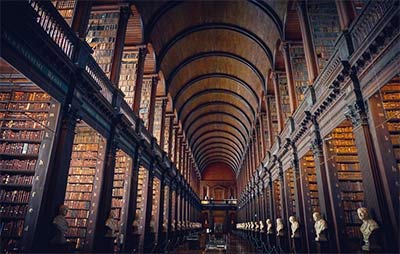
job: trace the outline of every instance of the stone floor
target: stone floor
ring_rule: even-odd
[[[246,253],[244,254],[252,253],[256,253],[256,250],[246,241],[232,234],[228,234],[226,235],[227,241],[227,250],[226,252],[220,251],[215,251],[205,250],[206,245],[206,241],[207,235],[205,234],[201,234],[200,237],[200,247],[196,249],[191,249],[190,250],[188,242],[182,245],[173,252],[174,253],[187,254],[193,254],[224,253],[233,254]]]

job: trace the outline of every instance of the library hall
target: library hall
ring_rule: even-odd
[[[390,253],[400,253],[400,0],[4,0],[0,5],[0,253],[133,254],[161,253],[198,254]]]

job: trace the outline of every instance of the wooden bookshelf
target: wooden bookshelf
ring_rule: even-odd
[[[147,128],[149,124],[149,114],[151,97],[152,83],[152,79],[143,79],[142,89],[141,94],[141,99],[139,113],[140,118],[143,120],[145,128],[146,127]]]
[[[76,0],[51,0],[52,3],[59,12],[60,13],[63,18],[64,16],[65,21],[71,26],[74,13],[76,5]]]
[[[172,191],[171,196],[171,229],[172,231],[176,230],[176,224],[175,225],[173,224],[174,222],[176,223],[176,211],[177,200],[176,195],[177,195],[175,190],[170,190]]]
[[[364,196],[362,179],[357,151],[352,127],[350,122],[344,121],[341,125],[332,131],[327,138],[328,151],[329,161],[336,177],[335,184],[337,196],[337,200],[340,204],[337,209],[339,210],[336,216],[343,216],[344,232],[347,239],[355,241],[362,238],[359,228],[361,224],[357,214],[357,209],[364,206]]]
[[[171,191],[169,186],[167,185],[165,185],[164,188],[164,192],[163,217],[163,221],[162,230],[163,232],[167,232],[168,227],[169,219],[168,215],[170,210],[171,209],[169,205],[170,199],[170,191]]]
[[[94,223],[97,211],[98,199],[105,154],[106,140],[99,133],[82,121],[76,126],[67,184],[64,204],[69,207],[67,218],[69,228],[66,236],[68,241],[74,243],[76,250],[83,250],[89,242],[93,236],[93,232]]]
[[[280,180],[274,180],[273,183],[273,192],[274,198],[275,214],[276,218],[281,218],[282,214],[281,197],[280,191],[281,189],[281,185],[279,181]]]
[[[283,115],[283,120],[285,123],[290,116],[291,116],[290,101],[288,88],[288,84],[287,80],[286,73],[283,73],[277,72],[278,78],[278,83],[281,100],[281,107]]]
[[[118,86],[124,94],[124,99],[131,107],[134,103],[135,86],[136,82],[136,76],[138,57],[138,50],[124,49],[121,64],[120,76]]]
[[[314,0],[307,3],[308,10],[307,10],[311,28],[312,37],[318,64],[319,71],[321,72],[326,65],[335,48],[335,44],[336,40],[339,35],[340,31],[338,12],[337,13],[336,5],[334,1],[320,1]]]
[[[32,83],[28,81],[22,85],[12,84],[1,84],[0,89],[0,208],[0,219],[1,253],[20,253],[20,245],[24,230],[33,221],[34,214],[30,215],[31,221],[26,220],[27,211],[32,206],[31,193],[35,192],[36,200],[42,195],[43,187],[38,185],[34,179],[45,178],[58,117],[59,105],[55,100]]]
[[[175,152],[176,136],[176,132],[175,128],[173,128],[171,133],[171,137],[170,142],[171,142],[170,147],[171,154],[170,158],[172,162],[175,162]]]
[[[273,140],[271,140],[271,147],[274,142],[275,137],[279,134],[278,129],[278,119],[277,112],[276,101],[275,97],[270,97],[268,101],[268,105],[270,108],[271,118],[272,134]]]
[[[396,160],[398,170],[400,170],[400,77],[396,77],[390,82],[384,86],[380,90],[380,94],[383,108],[384,112],[385,120],[384,124],[385,124],[390,136],[390,141],[392,145],[393,149],[393,153]]]
[[[166,117],[164,125],[164,145],[163,150],[168,153],[169,152],[170,138],[170,130],[171,126],[170,124],[171,122],[169,117]]]
[[[96,61],[101,68],[108,77],[110,77],[112,61],[114,50],[119,18],[120,14],[118,9],[114,11],[92,11],[90,15],[89,24],[86,39],[87,43],[92,47],[93,51],[93,56]]]
[[[296,98],[299,105],[304,99],[304,93],[308,86],[308,75],[306,62],[304,50],[303,45],[300,43],[296,44],[290,44],[289,53],[292,66],[292,71],[296,94]]]
[[[317,180],[316,170],[314,158],[312,151],[308,151],[301,159],[301,164],[300,162],[302,180],[303,192],[303,196],[306,206],[306,213],[311,215],[315,212],[320,212],[319,203],[318,189]],[[312,217],[308,216],[310,221],[307,222],[312,223]]]
[[[160,203],[160,201],[161,181],[156,177],[154,177],[152,189],[152,203],[151,220],[150,225],[152,229],[152,232],[157,232],[159,220]]]
[[[161,134],[162,132],[161,127],[163,115],[163,103],[162,99],[156,99],[155,104],[155,110],[153,126],[153,135],[156,139],[158,144],[160,145],[161,139]]]
[[[291,215],[296,216],[296,202],[295,191],[296,193],[295,186],[295,180],[294,173],[293,169],[289,168],[291,169],[286,170],[285,175],[285,180],[287,191],[287,202],[288,206],[289,216]]]
[[[138,234],[143,235],[145,231],[146,208],[148,181],[149,173],[148,175],[148,170],[142,166],[140,166],[139,170],[138,179],[138,183],[137,200],[136,215],[135,220],[137,221],[138,225]]]
[[[116,158],[113,184],[112,199],[112,212],[116,221],[118,225],[117,232],[117,241],[115,245],[114,250],[117,252],[121,250],[120,247],[124,240],[124,236],[126,236],[126,225],[128,209],[127,198],[128,192],[129,194],[130,181],[129,181],[132,169],[132,158],[123,151],[118,149],[116,153]]]
[[[264,191],[265,195],[264,200],[265,200],[264,204],[265,202],[265,209],[266,213],[265,215],[265,219],[271,219],[272,221],[271,213],[270,200],[271,196],[269,195],[271,195],[269,190],[267,189],[268,190]]]
[[[266,146],[266,150],[268,148],[270,147],[268,147],[270,143],[269,136],[269,132],[270,130],[268,128],[269,124],[268,126],[268,119],[266,113],[263,113],[261,117],[262,117],[264,133],[263,132],[263,137],[265,141]],[[264,154],[264,151],[263,152]]]

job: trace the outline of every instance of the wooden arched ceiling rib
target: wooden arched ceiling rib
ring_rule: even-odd
[[[184,60],[169,73],[165,73],[167,80],[167,89],[169,89],[178,73],[185,67],[198,60],[206,58],[216,57],[220,57],[232,59],[248,67],[256,76],[259,80],[262,87],[265,83],[265,79],[261,71],[251,62],[245,58],[241,56],[234,54],[230,52],[218,51],[212,51],[210,52],[201,52],[197,54],[190,56]],[[226,75],[230,74],[225,73]],[[243,81],[246,83],[248,82]]]
[[[193,146],[200,140],[208,137],[208,134],[215,135],[220,135],[214,137],[218,137],[223,135],[227,135],[231,138],[229,139],[233,141],[237,144],[240,144],[242,148],[242,152],[243,150],[244,152],[246,145],[241,139],[239,139],[237,135],[229,130],[220,129],[218,130],[209,130],[203,133],[202,132],[202,136],[197,137],[194,139],[189,141],[191,147],[195,147]]]
[[[201,170],[200,170],[201,172],[204,168],[204,163],[208,162],[207,161],[207,160],[211,160],[214,158],[223,158],[229,161],[233,165],[233,169],[236,173],[239,166],[239,164],[235,161],[234,161],[232,157],[225,153],[220,152],[217,154],[209,154],[200,161],[199,160],[198,164]]]
[[[184,2],[182,1],[168,1],[163,5],[154,13],[146,24],[145,37],[147,39],[149,38],[153,31],[154,27],[163,16],[164,15],[169,11]],[[262,10],[267,15],[271,18],[280,34],[282,34],[283,27],[281,19],[274,9],[271,6],[264,2],[257,0],[248,0],[248,1]]]
[[[256,99],[258,99],[258,96],[254,89],[241,79],[233,75],[222,73],[210,73],[202,75],[193,78],[182,86],[180,88],[176,94],[173,100],[175,105],[176,102],[185,91],[193,85],[203,80],[213,78],[223,78],[231,80],[243,87]]]
[[[205,117],[209,117],[212,115],[223,115],[228,116],[239,122],[241,127],[246,131],[247,135],[250,135],[251,123],[247,123],[249,124],[247,125],[240,120],[237,116],[231,113],[222,111],[209,111],[198,116],[187,124],[188,125],[182,125],[185,130],[186,130],[188,134],[191,127],[194,126],[194,123]],[[208,119],[204,119],[207,121],[208,121]],[[187,128],[184,127],[188,126],[187,127]]]
[[[203,168],[199,168],[200,172],[201,172],[208,166],[212,164],[219,163],[223,163],[230,167],[234,172],[236,172],[235,167],[231,162],[226,159],[222,158],[216,158],[209,160],[204,163]]]
[[[229,150],[221,149],[212,149],[202,154],[199,158],[198,156],[197,160],[199,163],[200,166],[201,164],[202,166],[203,162],[215,157],[220,157],[221,155],[225,155],[225,156],[230,158],[230,160],[234,163],[236,167],[234,168],[237,168],[240,163],[240,162]]]
[[[227,148],[222,146],[214,146],[216,147],[211,147],[207,150],[197,156],[197,161],[201,161],[209,155],[211,156],[215,156],[219,153],[223,153],[228,155],[232,157],[234,160],[235,164],[239,165],[240,161],[240,158],[237,157],[236,153],[233,152]]]
[[[245,35],[229,30],[213,30],[203,30],[189,35],[178,41],[166,54],[160,68],[167,73],[171,72],[173,68],[190,56],[196,55],[203,52],[212,52],[217,50],[223,52],[228,52],[241,57],[252,63],[260,70],[264,70],[270,67],[271,65],[270,59],[265,54],[262,48],[255,42],[249,39]],[[188,45],[193,45],[189,47]]]
[[[195,97],[200,94],[206,93],[207,90],[210,93],[217,93],[227,91],[226,94],[236,94],[240,96],[247,104],[251,105],[255,112],[257,112],[259,105],[259,101],[258,97],[252,96],[247,89],[241,86],[229,79],[219,78],[211,78],[207,79],[204,79],[194,84],[183,93],[180,100],[175,100],[174,104],[178,110],[191,98]]]
[[[229,151],[235,157],[236,161],[240,161],[240,154],[238,154],[236,150],[232,150],[232,148],[221,143],[216,142],[211,145],[210,145],[207,147],[203,147],[203,148],[198,150],[197,153],[197,155],[195,155],[195,158],[201,159],[204,154],[209,151],[211,151],[215,149],[224,149]]]
[[[237,151],[238,151],[239,154],[243,154],[244,152],[243,148],[241,147],[234,141],[228,137],[220,135],[212,135],[214,136],[207,137],[204,139],[199,140],[193,147],[192,149],[194,156],[196,152],[196,150],[201,148],[207,145],[214,143],[218,143],[225,144],[230,146]]]
[[[240,158],[240,156],[242,153],[242,152],[230,143],[227,142],[223,140],[206,140],[209,142],[204,142],[197,146],[193,148],[193,156],[196,157],[204,150],[202,149],[207,149],[209,148],[217,145],[220,146],[228,147],[238,155],[238,158]]]
[[[192,140],[192,138],[196,139],[198,135],[206,134],[202,131],[209,131],[208,127],[209,128],[214,126],[214,131],[224,127],[228,127],[229,128],[225,131],[230,130],[235,130],[236,132],[235,134],[233,133],[231,134],[235,135],[240,135],[242,142],[242,146],[245,142],[246,143],[247,138],[246,137],[242,131],[234,125],[231,124],[226,122],[220,121],[214,121],[210,122],[204,123],[203,124],[199,126],[194,130],[193,131],[189,137],[188,135],[188,140]],[[215,128],[217,125],[221,128]]]
[[[244,148],[247,140],[239,128],[229,123],[221,121],[211,121],[213,122],[205,123],[196,128],[189,137],[189,142],[194,145],[196,143],[190,141],[192,140],[196,140],[199,136],[204,135],[211,132],[222,131],[228,132],[229,133],[233,136],[238,137],[236,138],[240,140],[240,143]]]
[[[217,107],[220,111],[224,107],[228,107],[236,112],[247,120],[246,122],[252,123],[252,121],[250,118],[243,109],[234,104],[230,102],[224,101],[214,101],[210,102],[206,102],[198,105],[194,108],[192,110],[191,114],[188,114],[181,118],[182,126],[187,126],[186,122],[190,117],[195,115],[196,113],[200,112],[204,109],[208,108],[209,107]]]
[[[273,55],[271,50],[265,42],[254,33],[244,28],[234,24],[220,23],[205,23],[207,24],[202,24],[194,26],[188,28],[176,35],[162,48],[158,54],[159,61],[157,67],[159,68],[163,62],[164,58],[167,53],[178,41],[191,34],[194,33],[205,30],[228,30],[236,32],[246,36],[251,40],[258,44],[263,50],[266,55],[272,64]]]
[[[208,101],[214,101],[218,99],[218,95],[220,96],[224,96],[229,97],[236,101],[241,103],[244,107],[250,111],[251,115],[250,116],[252,120],[253,118],[254,120],[257,109],[244,99],[243,96],[232,91],[227,89],[208,89],[210,90],[206,90],[199,92],[200,93],[194,95],[184,102],[184,103],[178,110],[178,118],[181,119],[183,111],[184,110],[188,113],[192,112],[192,110],[187,111],[185,109],[187,105],[191,106],[195,105],[196,100],[197,101],[201,101],[201,99],[204,99]],[[215,100],[212,96],[216,96]]]

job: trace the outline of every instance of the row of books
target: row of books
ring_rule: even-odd
[[[2,139],[15,140],[24,140],[41,141],[44,133],[41,131],[31,131],[21,130],[17,131],[11,130],[4,130],[1,137]]]
[[[18,184],[31,185],[33,180],[33,176],[27,175],[15,175],[3,174],[5,175],[0,175],[0,183],[3,184]]]
[[[24,203],[28,202],[30,197],[30,193],[29,191],[21,190],[7,190],[1,189],[0,192],[0,202],[24,202]]]
[[[10,204],[6,205],[1,205],[0,208],[0,217],[8,217],[21,218],[25,217],[26,213],[27,213],[28,207],[27,205],[13,205]]]
[[[48,103],[41,103],[35,102],[37,103],[31,102],[27,103],[23,102],[19,103],[10,103],[9,102],[8,107],[2,109],[14,110],[18,110],[22,111],[29,110],[36,111],[34,110],[40,111],[45,110],[49,110],[50,106],[50,104]]]
[[[16,101],[50,101],[51,97],[47,93],[41,92],[33,92],[19,91],[15,91],[12,93],[11,100]]]
[[[40,144],[22,143],[10,143],[6,142],[0,144],[0,153],[13,154],[38,154],[40,146]]]
[[[19,171],[17,170],[30,170],[34,171],[35,169],[36,164],[37,160],[36,159],[28,160],[10,159],[6,160],[0,160],[0,169],[6,169]]]
[[[21,237],[22,235],[23,230],[24,220],[14,220],[16,221],[1,222],[0,225],[0,235],[3,237]]]

